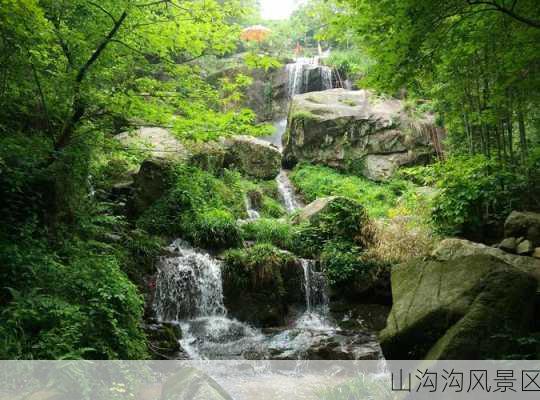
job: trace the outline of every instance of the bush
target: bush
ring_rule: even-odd
[[[350,242],[344,242],[332,241],[325,244],[321,256],[321,262],[329,283],[333,286],[338,286],[355,282],[363,282],[367,287],[369,282],[377,273],[379,265],[371,261],[365,257],[362,249]]]
[[[280,220],[262,218],[257,220],[251,221],[240,226],[242,240],[254,241],[258,243],[270,243],[282,249],[291,250],[293,246],[293,227],[288,223]]]
[[[232,247],[238,244],[240,240],[240,233],[234,216],[228,211],[221,209],[210,209],[193,215],[187,214],[183,219],[182,225],[183,237],[191,242],[196,246],[207,248],[218,249]]]
[[[509,170],[482,155],[463,157],[453,157],[443,162],[419,169],[424,177],[424,182],[428,184],[435,184],[439,191],[433,201],[432,216],[433,223],[440,233],[448,235],[463,235],[476,239],[486,238],[497,232],[510,212],[524,203],[524,196],[527,192],[527,177],[516,170]]]
[[[117,257],[104,245],[71,241],[66,243],[61,251],[54,253],[47,249],[47,242],[24,236],[18,242],[2,243],[4,251],[0,255],[0,263],[4,266],[0,275],[4,288],[1,296],[3,308],[0,318],[1,358],[34,359],[84,358],[99,359],[138,359],[147,357],[145,338],[140,326],[143,310],[143,302],[135,287],[121,270]]]
[[[362,248],[368,245],[371,241],[369,230],[365,229],[369,226],[369,221],[363,206],[353,200],[344,197],[340,197],[331,201],[327,206],[317,213],[312,216],[309,221],[305,221],[299,224],[295,229],[293,236],[293,250],[302,256],[311,258],[320,254],[325,244],[330,241],[341,241],[347,243],[352,243]]]
[[[167,193],[143,214],[137,222],[140,227],[153,233],[176,237],[183,237],[193,241],[195,245],[202,245],[219,248],[237,243],[239,235],[236,225],[236,218],[245,217],[245,206],[238,174],[226,172],[221,180],[211,174],[197,168],[180,166],[175,173],[172,189]]]

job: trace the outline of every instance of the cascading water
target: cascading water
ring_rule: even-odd
[[[286,68],[288,75],[288,92],[290,99],[296,94],[300,94],[316,90],[325,90],[333,88],[332,70],[330,67],[320,64],[320,57],[311,57],[309,58],[297,58],[294,63],[287,64]]]
[[[268,358],[284,359],[309,357],[310,352],[322,343],[331,342],[336,335],[342,338],[344,334],[329,317],[329,309],[325,278],[314,260],[300,259],[304,274],[303,290],[305,294],[305,310],[287,327],[267,332],[256,329],[244,323],[228,317],[223,298],[221,270],[221,262],[203,250],[194,248],[182,240],[175,240],[168,249],[169,255],[159,261],[154,302],[154,311],[159,321],[178,322],[182,331],[181,346],[190,359],[205,359]],[[312,90],[310,81],[316,74],[322,90],[332,88],[332,69],[319,64],[319,58],[299,59],[293,64],[288,65],[290,96]],[[289,214],[303,207],[285,170],[281,170],[276,179],[279,195],[286,210]],[[276,122],[276,133],[264,139],[282,149],[281,142],[287,124],[286,118]],[[249,218],[244,223],[260,218],[259,213],[253,208],[250,199],[245,197],[245,206]],[[353,342],[358,339],[354,336],[349,339]]]
[[[291,213],[301,207],[300,203],[295,194],[295,191],[293,186],[289,179],[286,171],[282,169],[278,175],[276,179],[278,191],[283,204],[287,212]]]
[[[225,309],[223,299],[221,277],[221,267],[218,261],[214,259],[208,254],[195,249],[182,240],[176,240],[166,249],[173,255],[161,259],[158,268],[154,306],[154,310],[158,319],[164,321],[178,321],[184,318],[213,315],[225,315]]]

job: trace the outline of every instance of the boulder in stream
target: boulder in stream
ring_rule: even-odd
[[[333,89],[294,96],[289,115],[289,127],[283,139],[284,149],[284,163],[288,168],[297,162],[305,161],[327,165],[338,169],[361,173],[372,180],[385,180],[392,176],[397,168],[404,165],[424,164],[436,155],[435,149],[440,150],[440,137],[443,131],[435,126],[433,115],[414,116],[406,110],[404,103],[399,100],[381,98],[366,90],[353,91],[341,89]]]
[[[530,244],[533,248],[540,246],[540,213],[513,211],[508,217],[505,222],[504,228],[505,238],[513,237],[517,238],[522,237],[530,242]]]
[[[304,275],[301,261],[290,253],[282,251],[269,245],[264,244],[241,250],[232,250],[226,253],[223,268],[223,287],[224,303],[230,315],[242,321],[249,322],[256,326],[279,326],[284,324],[289,312],[289,308],[294,305],[302,305],[306,302],[303,290]]]

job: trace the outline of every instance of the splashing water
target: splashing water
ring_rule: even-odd
[[[320,57],[312,57],[310,58],[299,58],[293,63],[287,64],[286,69],[288,76],[288,94],[291,99],[296,94],[301,94],[309,91],[309,81],[311,77],[311,71],[316,70],[319,72],[322,86],[321,90],[333,89],[332,70],[329,66],[320,65]]]
[[[161,258],[158,268],[154,306],[155,313],[159,321],[177,321],[187,318],[214,315],[225,315],[226,310],[223,304],[223,299],[221,275],[221,264],[207,253],[192,247],[185,241],[177,239],[167,249],[173,255]]]

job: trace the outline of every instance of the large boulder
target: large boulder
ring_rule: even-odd
[[[506,357],[517,352],[510,340],[529,334],[534,315],[534,304],[531,300],[536,293],[537,281],[530,275],[493,256],[487,255],[472,255],[450,259],[446,261],[432,260],[425,261],[417,260],[395,267],[392,272],[392,291],[394,303],[385,328],[380,335],[381,345],[386,358],[393,359],[487,359]]]
[[[522,237],[531,242],[532,246],[536,247],[540,246],[540,213],[524,212],[513,211],[508,217],[505,222],[504,229],[505,238],[512,238],[510,237],[518,238]]]
[[[433,141],[438,145],[441,132],[435,125],[433,116],[429,115],[414,117],[407,112],[402,101],[393,99],[382,99],[365,90],[355,91],[340,89],[320,91],[294,96],[290,110],[288,130],[283,139],[284,149],[284,165],[289,166],[300,161],[306,161],[323,164],[340,169],[359,172],[375,180],[383,180],[389,178],[399,166],[424,163],[430,160],[435,153]]]
[[[120,133],[114,137],[119,141],[122,145],[131,150],[136,151],[147,152],[150,158],[157,159],[162,159],[178,161],[182,161],[187,159],[188,153],[184,145],[167,129],[159,127],[142,127],[133,131]]]
[[[279,173],[281,166],[281,153],[277,148],[269,143],[253,137],[240,135],[231,137],[222,141],[226,149],[225,162],[225,166],[229,168],[235,168],[243,173],[259,179],[274,179]]]
[[[451,260],[456,258],[477,255],[489,255],[507,263],[533,276],[540,282],[540,260],[530,257],[524,257],[508,253],[500,249],[462,239],[445,239],[439,243],[437,247],[433,250],[432,255],[436,260],[443,261]]]
[[[301,261],[293,255],[268,245],[258,245],[244,250],[232,250],[226,253],[223,268],[223,285],[224,303],[230,315],[242,321],[246,321],[257,326],[278,326],[284,324],[289,313],[290,306],[305,304],[305,296],[303,290],[304,274]]]

